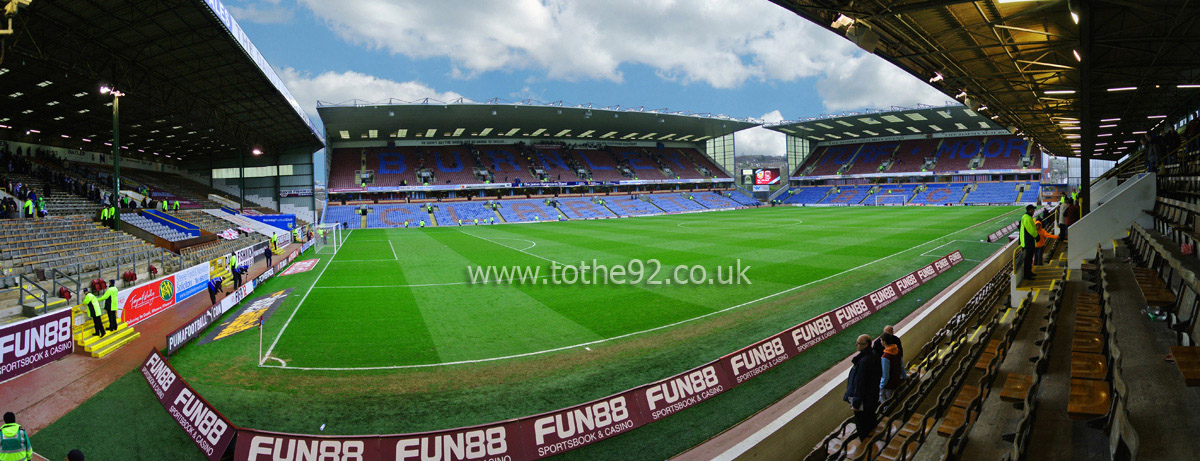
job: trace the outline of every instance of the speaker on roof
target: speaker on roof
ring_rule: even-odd
[[[874,53],[879,41],[879,35],[871,30],[866,26],[861,24],[856,23],[849,28],[846,33],[846,37],[851,41],[869,53]]]

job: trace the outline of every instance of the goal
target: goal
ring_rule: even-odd
[[[342,226],[339,224],[327,224],[323,223],[316,226],[314,234],[316,253],[321,254],[335,254],[341,246],[344,240]]]
[[[875,206],[902,206],[906,204],[907,198],[904,194],[895,193],[897,194],[884,194],[875,196]]]

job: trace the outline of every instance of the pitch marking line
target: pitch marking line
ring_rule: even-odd
[[[305,293],[298,304],[290,315],[269,347],[264,355],[264,359],[258,363],[262,368],[267,358],[272,358],[271,353],[288,326],[305,301],[307,297],[319,281],[337,255],[339,250],[344,246],[344,242],[349,239],[349,234],[343,241],[343,245],[339,245],[335,250],[333,254],[327,261],[324,267]],[[286,367],[286,361],[283,366]]]
[[[423,368],[480,363],[504,360],[545,354],[603,343],[673,327],[753,304],[821,282],[825,281],[908,252],[947,237],[987,224],[996,219],[990,219],[968,227],[878,259],[838,273],[750,301],[688,319],[644,330],[578,344],[519,354],[497,357],[427,364],[382,366],[372,367],[294,367],[285,365],[272,368],[307,371],[358,371]],[[508,246],[465,232],[463,233],[503,246]],[[536,255],[525,253],[548,261],[552,261]]]
[[[388,239],[389,247],[390,247],[393,254],[394,260],[398,260],[398,256],[394,247],[392,240]]]

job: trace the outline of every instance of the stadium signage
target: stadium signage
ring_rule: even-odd
[[[630,391],[591,402],[545,414],[520,419],[522,441],[526,449],[526,459],[540,459],[588,445],[647,424],[636,406],[636,392]]]
[[[185,382],[179,376],[157,349],[153,349],[141,367],[141,371],[149,386],[162,405],[209,460],[218,460],[223,456],[235,433],[233,425]]]
[[[664,418],[709,399],[733,387],[732,381],[718,360],[708,364],[643,387],[636,391],[640,406],[650,422]]]
[[[175,274],[171,275],[131,289],[119,292],[118,300],[122,310],[122,320],[131,326],[135,325],[168,308],[175,304]]]
[[[6,381],[72,354],[74,350],[72,327],[71,309],[65,308],[52,313],[36,317],[16,323],[3,326],[0,330],[0,382]]]
[[[719,359],[659,381],[590,402],[557,411],[484,425],[413,434],[322,437],[269,432],[239,428],[234,460],[273,461],[278,453],[289,453],[293,460],[351,460],[444,461],[537,460],[589,445],[677,413],[722,393],[780,364],[885,307],[964,259],[957,250],[862,297]],[[149,383],[155,377],[143,367]],[[163,380],[178,381],[173,372]],[[161,401],[165,398],[152,383]]]
[[[319,261],[319,257],[314,259],[304,260],[297,262],[280,274],[280,276],[286,276],[309,271],[313,269]]]

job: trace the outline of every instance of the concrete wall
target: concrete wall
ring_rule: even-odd
[[[679,460],[727,460],[802,459],[841,422],[852,415],[851,409],[842,399],[847,375],[851,365],[849,353],[847,358],[773,405],[704,443],[672,459]],[[906,363],[928,341],[985,285],[1004,267],[1018,243],[1013,240],[897,324],[896,329],[910,355],[904,357]]]
[[[1133,222],[1137,222],[1144,227],[1153,227],[1153,219],[1143,211],[1153,209],[1156,197],[1156,174],[1146,173],[1130,179],[1108,194],[1106,201],[1069,227],[1068,268],[1079,270],[1082,260],[1095,255],[1097,244],[1107,249],[1112,247],[1112,240],[1124,237]]]
[[[1114,191],[1119,186],[1117,177],[1109,177],[1092,186],[1090,190],[1090,209],[1096,209],[1102,203],[1109,199],[1108,195]]]

